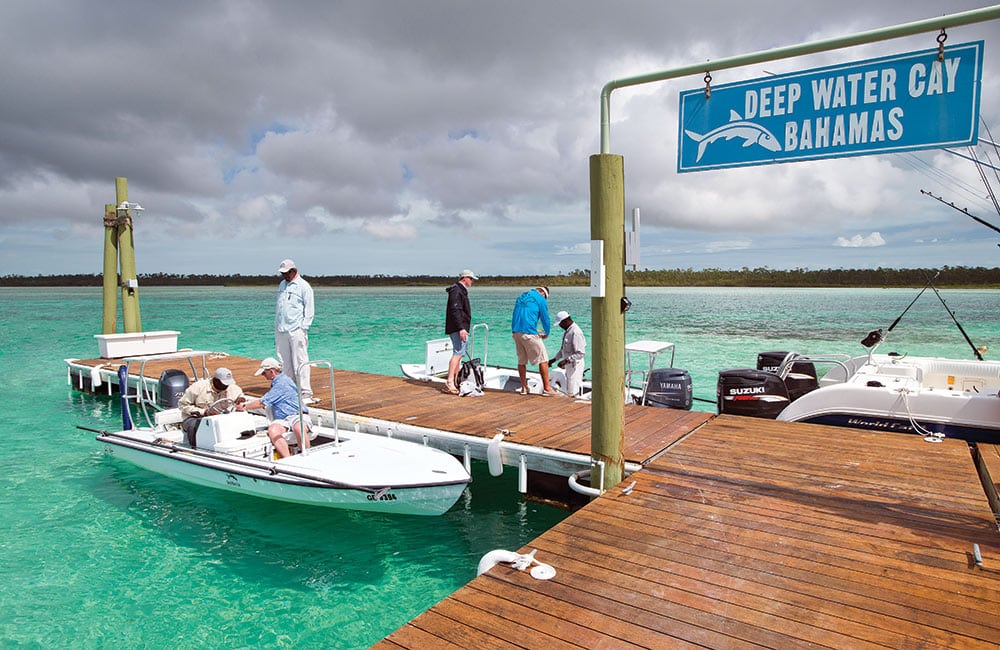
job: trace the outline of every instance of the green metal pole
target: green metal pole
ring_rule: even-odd
[[[665,71],[652,73],[608,82],[601,91],[601,153],[610,153],[610,96],[612,91],[618,88],[655,82],[696,74],[756,64],[781,59],[812,54],[864,44],[920,34],[951,27],[1000,19],[1000,4],[989,7],[838,37],[690,65]],[[929,41],[928,45],[935,45]]]
[[[118,238],[121,272],[122,313],[125,333],[137,333],[142,331],[139,307],[139,301],[133,235],[132,219],[128,209],[118,209],[119,225],[118,229],[119,239]],[[128,201],[127,179],[119,176],[116,180],[116,207]]]
[[[118,239],[116,206],[112,204],[106,204],[104,218],[105,233],[104,242],[103,287],[103,301],[102,334],[112,334],[116,332],[117,326],[118,282]]]
[[[625,215],[623,157],[601,153],[590,158],[591,222],[592,240],[603,242],[603,263],[605,275],[604,296],[592,296],[592,359],[593,377],[600,378],[593,382],[591,452],[593,459],[604,463],[603,482],[598,486],[599,472],[591,472],[591,486],[605,490],[621,482],[624,472],[624,314],[621,307],[624,294],[624,223]],[[601,273],[599,268],[591,268],[591,274]]]

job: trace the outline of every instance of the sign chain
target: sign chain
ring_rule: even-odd
[[[943,63],[944,59],[944,44],[947,39],[946,29],[942,28],[939,34],[936,39],[938,44],[938,61]]]

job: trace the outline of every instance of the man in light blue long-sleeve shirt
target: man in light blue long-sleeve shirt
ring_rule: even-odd
[[[548,337],[550,330],[550,320],[548,314],[547,298],[549,294],[548,287],[540,286],[523,293],[517,298],[512,315],[512,334],[516,347],[518,362],[518,371],[521,384],[521,394],[528,394],[528,385],[526,375],[528,364],[538,364],[543,387],[543,395],[558,395],[558,391],[553,390],[550,385],[547,362],[548,358],[543,339]],[[540,321],[543,329],[539,332],[538,325]]]
[[[278,358],[282,366],[282,371],[298,384],[303,400],[311,401],[313,395],[310,380],[310,369],[308,364],[308,331],[312,324],[314,316],[314,301],[313,290],[307,281],[299,275],[294,260],[284,259],[277,270],[283,277],[278,289],[275,320],[275,343]]]

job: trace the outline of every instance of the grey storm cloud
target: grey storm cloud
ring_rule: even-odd
[[[211,255],[215,272],[248,271],[245,252],[265,240],[317,247],[313,268],[333,258],[343,265],[322,272],[365,272],[366,267],[425,273],[427,259],[445,260],[457,248],[479,248],[477,266],[510,272],[558,271],[560,252],[580,250],[589,239],[589,157],[599,151],[599,92],[611,79],[986,6],[981,2],[936,3],[923,0],[895,6],[852,0],[828,5],[771,1],[755,3],[634,1],[610,4],[593,0],[487,3],[450,1],[314,2],[9,0],[0,11],[0,250],[6,263],[35,273],[52,269],[51,263],[31,268],[20,249],[59,257],[57,241],[74,232],[87,245],[99,246],[101,233],[90,229],[113,192],[114,178],[123,175],[147,210],[139,237],[157,242],[147,264],[157,271],[171,248],[182,246],[192,260],[206,259],[195,238],[203,232],[228,232],[234,248]],[[727,256],[751,250],[762,235],[803,237],[807,216],[816,251],[830,251],[829,241],[848,229],[860,231],[878,217],[883,232],[915,219],[925,224],[947,217],[917,194],[921,163],[945,170],[976,193],[977,177],[971,166],[932,152],[921,157],[873,157],[840,164],[813,163],[676,175],[677,91],[703,84],[700,78],[616,92],[612,101],[611,149],[625,157],[627,207],[643,206],[644,239],[656,250],[671,250],[656,239],[677,236]],[[931,47],[935,34],[893,43],[715,75],[717,83],[884,53]],[[987,45],[983,116],[998,133],[996,49]],[[997,32],[995,24],[952,29],[954,43],[986,38]],[[712,242],[748,242],[723,251]],[[665,256],[655,264],[688,266]],[[938,192],[962,186],[949,180]],[[754,263],[730,257],[736,267]]]

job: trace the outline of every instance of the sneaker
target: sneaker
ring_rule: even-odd
[[[307,397],[309,398],[303,398],[302,403],[305,405],[310,405],[318,403],[320,399],[312,397]]]
[[[558,391],[558,390],[551,389],[547,391],[543,391],[541,394],[545,396],[558,396],[563,394]]]

